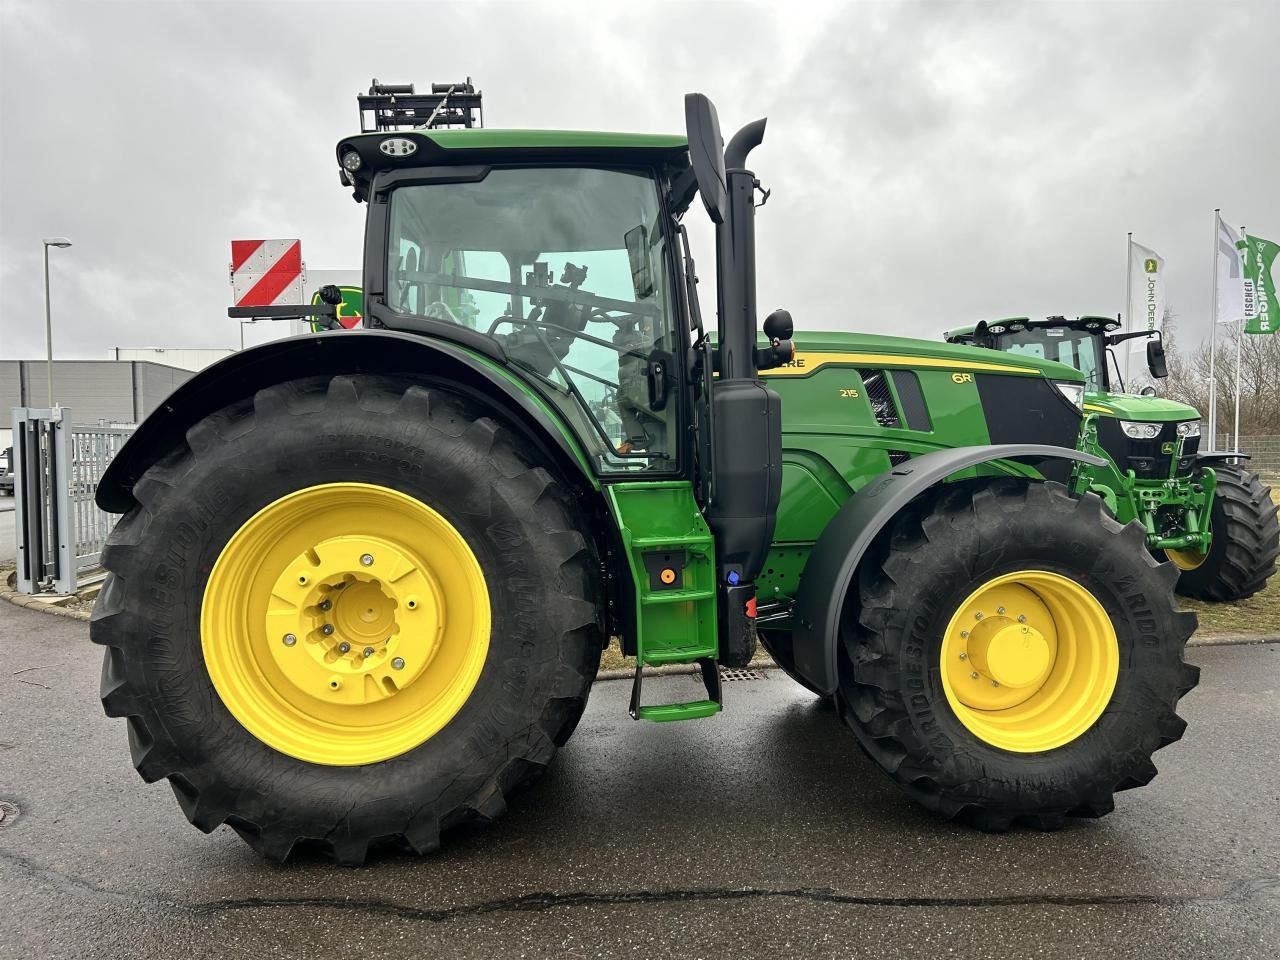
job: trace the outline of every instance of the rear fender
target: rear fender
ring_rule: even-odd
[[[802,571],[792,618],[792,640],[796,672],[822,694],[834,694],[837,684],[837,643],[841,613],[857,567],[878,534],[910,501],[951,475],[970,467],[1001,460],[1073,460],[1099,468],[1107,463],[1103,458],[1068,448],[1037,444],[1005,444],[951,448],[923,454],[878,476],[846,501],[820,535]]]
[[[147,469],[184,441],[187,431],[205,417],[268,386],[308,376],[333,376],[345,374],[406,375],[445,385],[500,409],[526,442],[559,467],[563,476],[588,488],[599,489],[583,451],[557,414],[489,361],[467,349],[440,340],[391,331],[331,331],[283,339],[237,353],[201,371],[175,390],[135,431],[105,471],[96,493],[97,506],[111,513],[126,513],[133,505],[132,488]]]

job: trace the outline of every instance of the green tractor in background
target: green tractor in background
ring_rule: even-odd
[[[1240,463],[1246,456],[1238,452],[1200,451],[1201,414],[1187,404],[1150,395],[1130,395],[1108,365],[1111,347],[1135,337],[1147,337],[1148,371],[1154,379],[1167,375],[1161,339],[1145,331],[1117,333],[1121,321],[1113,317],[1085,316],[1070,320],[1059,316],[1036,321],[1022,316],[949,331],[943,336],[950,343],[978,345],[1014,356],[1034,356],[1060,361],[1078,369],[1087,380],[1082,404],[1085,414],[1077,448],[1106,458],[1104,467],[1081,464],[1074,469],[1072,489],[1098,494],[1120,522],[1140,521],[1146,529],[1148,548],[1172,561],[1180,571],[1177,591],[1185,596],[1208,601],[1232,601],[1247,598],[1260,591],[1275,572],[1280,549],[1280,521],[1268,487]]]
[[[274,859],[304,845],[353,864],[382,843],[430,852],[450,827],[500,816],[512,791],[544,769],[580,721],[608,637],[638,659],[629,714],[644,721],[708,718],[723,709],[719,667],[747,664],[760,635],[794,678],[833,702],[872,760],[929,810],[990,830],[1108,813],[1115,793],[1153,778],[1152,753],[1182,735],[1176,704],[1199,676],[1182,655],[1196,619],[1173,606],[1174,568],[1148,555],[1141,526],[1116,523],[1095,495],[1073,496],[1064,484],[1076,463],[1102,467],[1103,458],[1078,449],[1080,372],[1040,359],[884,337],[806,335],[797,354],[789,314],[775,310],[756,333],[754,224],[759,183],[745,162],[763,137],[764,120],[748,124],[724,145],[711,102],[696,93],[685,98],[686,136],[484,129],[473,122],[481,97],[468,83],[434,86],[430,94],[378,83],[359,102],[371,123],[336,147],[341,179],[367,207],[361,330],[316,332],[243,351],[195,375],[134,433],[97,488],[101,508],[123,514],[102,556],[109,573],[93,613],[92,640],[106,647],[100,694],[107,714],[126,718],[133,762],[146,781],[167,778],[187,818],[205,832],[225,823]],[[715,227],[718,324],[714,337],[703,326],[684,226],[698,197]],[[648,704],[641,693],[645,665],[696,663],[704,690],[696,700]],[[321,305],[282,309],[333,321],[342,291],[328,290]]]

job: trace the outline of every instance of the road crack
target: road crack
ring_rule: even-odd
[[[119,891],[42,866],[11,851],[0,851],[0,859],[34,878],[45,880],[61,889],[121,905],[151,907],[202,916],[253,910],[318,909],[368,914],[404,920],[437,923],[506,912],[533,913],[566,908],[787,899],[850,907],[901,909],[981,909],[1048,906],[1071,907],[1127,906],[1178,907],[1243,903],[1271,893],[1280,894],[1280,876],[1237,879],[1214,891],[1197,894],[1153,894],[1131,893],[1086,895],[1033,894],[977,897],[905,897],[844,894],[829,888],[722,887],[619,891],[537,892],[455,906],[433,908],[360,899],[246,897],[190,902]]]

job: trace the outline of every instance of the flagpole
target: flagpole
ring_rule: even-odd
[[[1237,344],[1236,355],[1235,388],[1234,433],[1233,450],[1238,451],[1240,447],[1240,415],[1241,393],[1241,360],[1242,346],[1244,334],[1242,328],[1236,331]],[[1247,236],[1245,229],[1242,225],[1239,232],[1242,238]]]
[[[1132,230],[1127,235],[1126,262],[1125,266],[1126,286],[1126,297],[1124,306],[1125,322],[1121,329],[1126,332],[1134,330],[1131,312],[1132,260]],[[1127,382],[1129,378],[1131,350],[1127,343],[1123,353],[1124,359],[1124,376]]]
[[[1214,209],[1213,241],[1211,267],[1212,271],[1211,322],[1210,378],[1209,391],[1209,425],[1208,450],[1217,450],[1217,394],[1216,371],[1216,342],[1218,322],[1218,267],[1217,263],[1220,208]]]

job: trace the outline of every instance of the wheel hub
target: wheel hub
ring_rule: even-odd
[[[1001,617],[983,622],[972,634],[968,644],[969,658],[978,672],[1005,687],[1018,688],[1028,687],[1042,679],[1052,664],[1052,652],[1044,635],[1034,627],[1018,623],[1008,618]]]
[[[267,636],[278,636],[282,642],[272,645],[273,656],[284,677],[302,693],[329,703],[359,704],[396,696],[420,677],[437,651],[441,633],[439,594],[430,573],[392,542],[369,537],[343,536],[326,539],[299,553],[274,582],[266,622]]]

